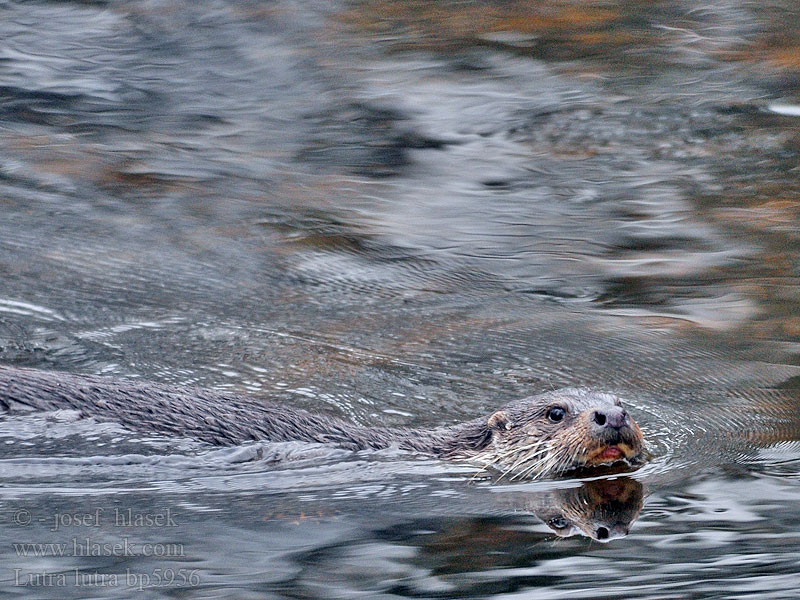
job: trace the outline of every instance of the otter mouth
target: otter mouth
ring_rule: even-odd
[[[585,466],[590,467],[608,465],[624,462],[630,465],[638,465],[641,461],[641,452],[626,443],[620,442],[621,443],[602,446],[590,454],[586,459]]]
[[[610,446],[604,450],[598,455],[597,460],[605,462],[606,461],[616,461],[622,459],[624,456],[623,452],[618,447],[614,446]]]

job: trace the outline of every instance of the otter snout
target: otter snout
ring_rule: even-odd
[[[609,446],[600,450],[590,461],[611,462],[616,459],[625,458],[629,460],[636,460],[641,451],[642,436],[637,424],[624,408],[618,403],[614,405],[595,407],[587,414],[592,437],[604,446]]]
[[[626,410],[619,406],[612,406],[614,407],[600,409],[593,411],[592,420],[595,425],[604,428],[610,428],[618,430],[630,424],[630,419]]]

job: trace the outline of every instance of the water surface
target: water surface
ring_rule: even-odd
[[[0,360],[8,364],[241,391],[366,424],[426,427],[471,418],[518,397],[573,384],[623,394],[650,441],[651,463],[630,478],[497,483],[466,465],[446,464],[393,451],[355,454],[301,444],[255,444],[229,450],[138,434],[66,413],[8,417],[0,422],[0,578],[9,597],[304,597],[789,598],[798,595],[800,300],[798,282],[798,13],[793,4],[586,2],[140,2],[0,2]]]

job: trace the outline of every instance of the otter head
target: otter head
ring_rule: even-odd
[[[485,447],[472,458],[515,479],[552,476],[576,469],[623,463],[633,466],[642,463],[643,441],[641,430],[623,407],[620,399],[613,395],[582,389],[564,389],[516,401],[489,416],[486,422],[490,439]]]

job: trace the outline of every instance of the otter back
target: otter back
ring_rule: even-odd
[[[282,441],[302,441],[326,443],[349,449],[384,448],[398,442],[398,433],[387,429],[359,427],[333,417],[317,415],[241,394],[219,392],[197,388],[185,388],[126,380],[113,381],[105,378],[0,366],[0,407],[10,412],[42,410],[74,409],[84,415],[115,421],[132,430],[191,438],[217,445],[234,445],[253,440]]]

